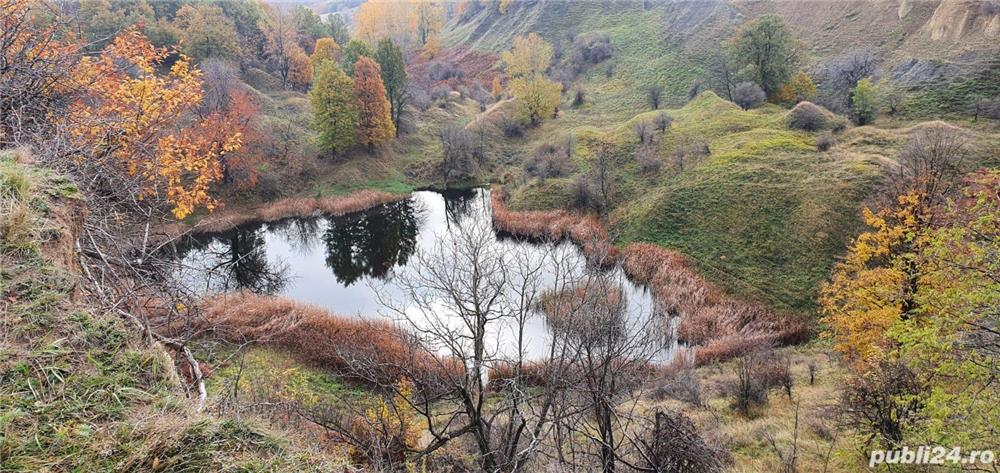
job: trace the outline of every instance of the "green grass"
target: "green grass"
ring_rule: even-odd
[[[818,284],[827,278],[835,258],[843,252],[850,238],[860,229],[860,208],[880,172],[880,166],[901,143],[896,133],[867,129],[849,130],[839,138],[844,142],[825,154],[815,150],[816,134],[787,129],[784,119],[785,110],[772,104],[746,112],[708,92],[681,108],[666,111],[675,118],[672,127],[660,136],[659,157],[665,162],[662,170],[654,175],[642,175],[633,154],[638,145],[631,126],[638,121],[651,121],[657,112],[643,112],[621,123],[602,129],[583,127],[576,129],[578,174],[587,171],[591,160],[586,148],[597,139],[615,144],[614,171],[616,191],[614,209],[610,217],[619,245],[634,241],[650,241],[688,254],[705,276],[732,293],[766,302],[779,308],[802,312],[813,312]],[[533,181],[513,191],[513,208],[552,208],[566,205],[570,178]],[[703,143],[710,149],[710,156],[687,156],[682,170],[672,160],[677,147]]]
[[[175,373],[174,361],[161,346],[147,344],[141,336],[115,316],[95,309],[73,299],[77,275],[57,263],[66,256],[57,252],[67,244],[65,231],[80,217],[72,186],[45,169],[14,163],[7,155],[0,159],[6,184],[12,175],[30,176],[31,186],[16,185],[34,212],[27,242],[13,251],[7,246],[0,248],[0,471],[243,471],[306,470],[319,471],[342,468],[343,462],[286,440],[294,436],[275,434],[255,421],[194,414]]]

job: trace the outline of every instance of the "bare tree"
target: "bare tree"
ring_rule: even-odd
[[[659,109],[661,102],[663,91],[663,87],[659,85],[654,84],[654,85],[647,86],[646,91],[647,101],[650,107],[654,110]]]
[[[921,200],[924,209],[940,203],[956,189],[969,153],[967,136],[960,129],[946,125],[931,125],[915,133],[904,146],[900,153],[896,169],[888,176],[890,193],[893,197],[914,191]]]
[[[633,440],[639,459],[632,468],[638,471],[661,473],[710,473],[724,471],[730,460],[726,452],[706,442],[692,421],[682,413],[657,411],[654,416],[654,422],[652,426],[645,429],[644,435]]]

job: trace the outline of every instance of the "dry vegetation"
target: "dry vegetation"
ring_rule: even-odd
[[[587,256],[605,262],[620,261],[625,272],[633,281],[650,287],[660,309],[668,314],[680,316],[678,335],[680,341],[697,347],[695,358],[699,364],[731,358],[757,346],[773,344],[794,344],[807,340],[812,330],[805,320],[795,315],[779,313],[762,304],[742,301],[727,295],[697,273],[691,263],[680,254],[651,243],[632,243],[620,251],[610,243],[608,232],[596,217],[562,210],[517,212],[508,210],[498,189],[492,195],[494,229],[518,236],[556,241],[567,239],[581,246]]]
[[[306,217],[318,214],[336,217],[366,210],[384,204],[409,198],[404,194],[396,194],[373,190],[363,190],[344,196],[312,198],[288,198],[279,200],[248,211],[217,212],[197,223],[194,231],[208,233],[222,232],[248,222],[272,222],[289,218]],[[176,223],[165,228],[166,234],[175,234],[187,230],[188,226],[182,223]]]
[[[414,352],[406,334],[388,321],[373,321],[335,315],[324,309],[284,298],[243,293],[230,293],[207,298],[202,304],[203,316],[194,322],[196,331],[236,344],[254,344],[274,347],[292,354],[302,362],[351,378],[355,376],[354,369],[362,365],[379,366],[382,378],[365,381],[391,383],[400,377],[404,368],[420,374],[423,379],[434,379],[442,365],[435,365],[421,353]]]

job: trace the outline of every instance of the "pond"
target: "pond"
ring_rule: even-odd
[[[409,199],[382,205],[367,211],[342,217],[323,217],[293,218],[271,223],[249,223],[218,234],[201,234],[190,237],[177,250],[183,269],[177,277],[196,292],[209,293],[240,290],[279,295],[320,306],[340,315],[362,317],[389,317],[390,313],[380,300],[405,298],[407,293],[392,283],[394,277],[405,277],[408,265],[416,264],[416,255],[440,252],[453,240],[460,226],[491,225],[490,193],[489,189],[476,188],[443,192],[415,191]],[[557,254],[579,271],[600,271],[618,280],[628,311],[636,316],[653,312],[654,304],[647,287],[627,281],[620,268],[594,268],[574,244],[535,242],[494,233],[493,237],[503,252],[521,252],[531,258],[542,258]],[[538,314],[526,323],[527,358],[541,358],[546,351],[549,329],[544,316]],[[676,336],[664,336],[664,350],[655,358],[666,361],[672,354]]]

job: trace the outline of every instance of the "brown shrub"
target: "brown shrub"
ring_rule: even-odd
[[[611,243],[607,231],[597,218],[591,215],[582,215],[562,210],[532,211],[520,212],[508,210],[499,189],[495,189],[491,194],[492,204],[492,220],[494,229],[511,235],[552,241],[569,240],[579,245],[586,256],[600,262],[609,263],[614,262],[618,252]]]

